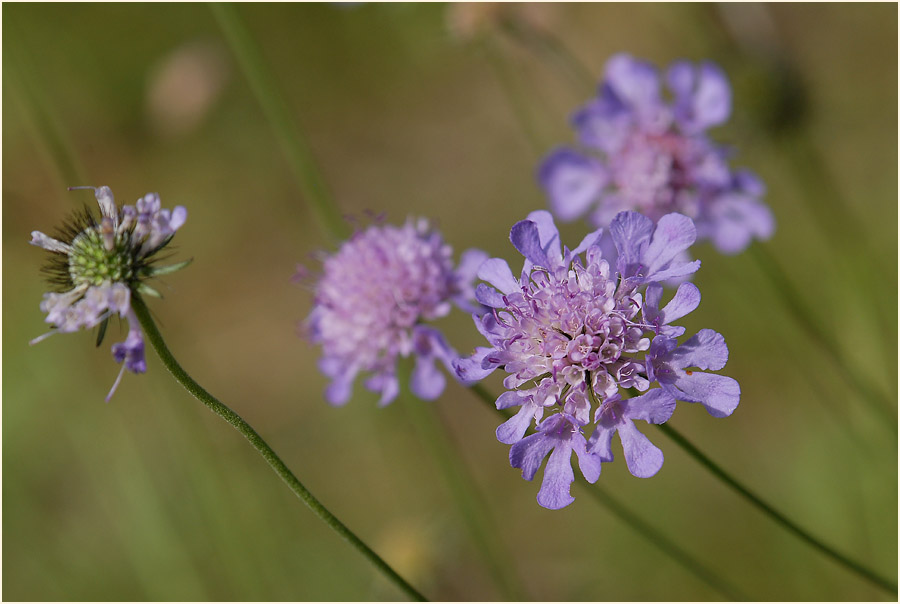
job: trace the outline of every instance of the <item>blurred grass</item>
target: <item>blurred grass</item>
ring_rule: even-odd
[[[26,342],[45,330],[40,311],[42,252],[27,245],[30,230],[48,230],[90,197],[64,192],[64,184],[107,184],[125,202],[158,190],[166,205],[186,204],[191,217],[177,239],[180,257],[196,259],[188,269],[166,278],[165,300],[152,303],[170,347],[189,372],[255,426],[324,503],[419,588],[437,600],[498,598],[458,520],[448,493],[399,405],[380,410],[363,390],[346,408],[332,409],[321,399],[325,381],[315,370],[316,350],[294,335],[295,324],[309,311],[309,293],[289,282],[294,266],[328,244],[318,233],[257,102],[226,51],[227,83],[192,129],[171,136],[147,115],[152,75],[172,52],[199,41],[226,49],[213,17],[205,5],[33,5],[3,5],[3,337],[3,576],[6,600],[331,600],[394,599],[400,596],[295,500],[248,446],[172,382],[154,357],[145,376],[127,375],[110,405],[101,403],[118,369],[88,334],[54,337],[31,349]],[[753,120],[772,103],[755,56],[723,51],[721,25],[694,5],[556,5],[550,13],[552,28],[598,76],[608,55],[623,49],[661,64],[682,56],[722,61],[735,85],[735,119],[715,135],[737,147],[736,165],[751,167],[764,178],[780,226],[771,246],[872,384],[896,394],[896,319],[872,325],[873,301],[896,307],[897,189],[897,7],[889,5],[774,5],[765,7],[778,35],[777,57],[794,65],[808,98],[806,117],[791,129],[767,130]],[[508,226],[545,202],[533,179],[535,158],[489,65],[477,48],[448,35],[445,5],[385,5],[344,8],[328,5],[242,5],[241,11],[298,116],[344,214],[386,211],[393,222],[413,213],[435,218],[458,253],[471,245],[512,260]],[[897,444],[792,322],[748,255],[724,259],[702,245],[698,282],[705,300],[685,326],[714,328],[725,334],[732,354],[726,373],[741,381],[744,401],[734,417],[717,421],[695,407],[681,408],[672,423],[726,468],[820,536],[886,574],[897,568]],[[523,482],[492,435],[497,419],[470,394],[452,385],[437,404],[499,523],[497,528],[532,599],[705,600],[719,597],[584,496],[560,513],[543,510],[533,501],[538,485]],[[811,551],[758,514],[661,437],[654,438],[666,453],[666,466],[653,480],[637,480],[619,463],[604,466],[603,485],[755,599],[868,600],[886,597]],[[785,157],[785,146],[802,135],[818,147],[854,218],[862,224],[872,257],[844,260],[800,197],[814,189]],[[563,143],[573,139],[565,120],[581,96],[556,71],[519,46],[502,39],[497,47],[542,114],[541,137]],[[35,119],[51,114],[91,182],[68,183]],[[444,321],[459,351],[470,349],[479,339],[465,316]],[[849,289],[853,270],[872,271],[880,278],[875,292]],[[565,239],[579,239],[584,226],[566,225]],[[38,103],[20,86],[25,79],[44,98]]]

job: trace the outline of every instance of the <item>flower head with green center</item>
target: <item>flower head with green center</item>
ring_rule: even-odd
[[[187,210],[178,205],[172,210],[162,209],[158,193],[150,193],[138,200],[134,206],[117,207],[111,189],[104,187],[74,187],[70,189],[90,189],[94,191],[101,213],[99,221],[88,208],[77,214],[52,238],[39,231],[33,231],[31,243],[53,253],[45,269],[55,290],[44,294],[40,309],[48,314],[45,321],[52,326],[51,331],[32,340],[32,345],[58,332],[66,333],[99,326],[98,346],[102,341],[109,318],[116,314],[129,321],[129,331],[125,341],[112,345],[112,355],[123,366],[106,400],[110,400],[126,369],[134,373],[146,372],[143,337],[130,303],[133,291],[158,296],[157,292],[146,283],[148,279],[183,268],[189,261],[163,267],[156,265],[157,254],[167,246],[174,234],[186,222]]]

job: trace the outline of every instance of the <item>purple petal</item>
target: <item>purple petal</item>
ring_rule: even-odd
[[[548,509],[560,509],[575,501],[570,492],[571,485],[574,480],[574,473],[571,466],[571,444],[567,441],[557,441],[558,443],[550,457],[545,468],[542,485],[537,496],[537,500],[540,505]]]
[[[435,366],[435,357],[429,357],[417,356],[415,367],[410,380],[410,389],[414,395],[423,400],[429,401],[437,399],[443,391],[446,385],[446,379],[443,373]]]
[[[606,67],[606,82],[617,96],[621,100],[634,107],[643,108],[655,105],[659,100],[659,78],[656,68],[650,63],[637,60],[626,54],[618,54],[608,60]]]
[[[526,437],[511,446],[509,456],[511,466],[522,470],[522,477],[526,480],[532,480],[544,459],[553,447],[557,444],[558,440],[541,432]]]
[[[39,231],[33,231],[31,234],[32,238],[29,243],[49,251],[67,254],[71,251],[71,247],[68,245],[44,234]]]
[[[674,384],[681,391],[676,398],[689,402],[698,402],[704,405],[709,414],[718,418],[726,417],[732,414],[738,405],[740,398],[740,387],[737,381],[729,377],[706,373],[696,372],[687,372],[675,380]]]
[[[169,228],[173,232],[179,229],[186,222],[187,214],[187,210],[182,206],[176,206],[173,210],[169,224]]]
[[[574,437],[572,442],[574,451],[578,457],[579,467],[583,475],[588,482],[593,484],[598,480],[601,473],[602,460],[600,456],[587,451],[585,438],[579,434]]]
[[[702,329],[688,340],[676,348],[669,356],[669,362],[673,368],[682,369],[689,367],[696,367],[703,370],[718,370],[724,367],[728,359],[728,350],[723,336],[711,329]]]
[[[470,283],[474,281],[480,267],[488,258],[487,253],[479,249],[471,248],[462,253],[456,272],[460,280],[465,283]]]
[[[492,308],[503,308],[507,306],[503,299],[503,295],[498,292],[492,287],[484,283],[479,283],[475,289],[475,298],[479,303]]]
[[[678,288],[675,295],[672,299],[662,310],[661,315],[663,324],[668,324],[685,316],[697,308],[701,298],[699,290],[696,286],[690,283],[682,283]],[[647,290],[648,297],[650,292],[650,286]]]
[[[455,359],[451,362],[458,378],[464,383],[474,383],[484,378],[489,375],[496,369],[496,365],[490,367],[486,369],[483,366],[485,357],[490,353],[494,351],[494,348],[479,347],[471,357]]]
[[[521,441],[531,422],[534,417],[535,405],[529,402],[523,405],[517,414],[499,426],[496,430],[496,436],[499,442],[506,444],[513,444]],[[497,402],[499,409],[500,398]]]
[[[615,153],[622,148],[632,128],[632,113],[621,101],[607,84],[603,84],[598,97],[579,110],[572,118],[572,123],[578,134],[579,141],[587,147],[599,149],[609,154]]]
[[[325,392],[325,398],[331,404],[337,406],[341,406],[347,403],[352,393],[352,388],[357,372],[356,367],[341,367],[340,370],[333,368],[336,363],[336,359],[323,358],[319,363],[320,370],[332,379]]]
[[[661,217],[657,224],[651,242],[640,259],[646,269],[648,277],[666,268],[671,261],[681,252],[691,246],[696,241],[696,230],[690,218],[682,215],[673,213]]]
[[[538,228],[535,222],[528,220],[524,220],[515,224],[512,228],[510,234],[510,239],[515,248],[533,265],[545,267],[549,267],[550,264],[546,254],[541,245]]]
[[[108,186],[102,186],[100,187],[94,188],[95,197],[100,207],[102,216],[110,218],[116,225],[118,220],[118,214],[112,191]]]
[[[590,437],[588,444],[588,450],[594,455],[604,462],[612,462],[614,458],[611,447],[612,436],[616,431],[616,427],[605,427],[601,425],[597,425]]]
[[[711,237],[716,248],[724,254],[733,254],[738,253],[747,247],[754,237],[761,240],[769,239],[774,232],[775,226],[774,217],[769,207],[757,200],[741,194],[719,196],[710,211],[710,216],[712,232]]]
[[[501,394],[497,399],[495,403],[497,409],[503,409],[515,406],[520,406],[526,403],[531,395],[527,392],[516,390],[509,390]]]
[[[564,148],[555,151],[543,161],[539,169],[538,180],[548,196],[551,210],[561,221],[572,221],[582,216],[597,198],[607,179],[602,165],[599,161]]]
[[[649,478],[656,474],[662,466],[664,459],[662,451],[650,442],[634,425],[631,421],[626,420],[618,425],[618,432],[623,448],[627,466],[632,475],[639,478]]]
[[[682,130],[688,133],[696,133],[726,121],[731,113],[731,88],[723,71],[715,63],[705,62],[697,68],[690,64],[681,62],[670,67],[668,78],[669,84],[675,94],[675,113]]]
[[[528,214],[526,219],[533,222],[537,225],[540,243],[542,248],[550,261],[550,269],[562,263],[562,256],[559,232],[554,222],[552,214],[545,210],[537,210]]]
[[[649,243],[653,232],[653,222],[648,218],[636,212],[621,212],[615,217],[610,225],[610,232],[618,253],[618,265],[623,275],[629,276],[628,269],[635,267],[641,262],[644,250]]]
[[[499,290],[504,294],[508,294],[520,291],[521,289],[519,282],[515,279],[506,261],[499,258],[491,258],[484,261],[480,266],[477,273],[478,278],[488,282]]]
[[[665,423],[673,414],[676,406],[676,399],[668,392],[662,389],[654,389],[642,395],[628,400],[624,416],[630,419],[638,419],[655,424]]]

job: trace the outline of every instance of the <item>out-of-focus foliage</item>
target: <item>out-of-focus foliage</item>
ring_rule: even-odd
[[[101,401],[118,368],[88,334],[54,337],[31,349],[26,342],[43,331],[41,251],[26,245],[31,229],[48,230],[89,198],[64,191],[67,185],[108,185],[126,202],[158,190],[166,206],[187,205],[191,217],[178,236],[179,257],[195,258],[188,270],[166,277],[165,300],[150,301],[171,348],[189,372],[254,425],[322,501],[428,596],[439,600],[498,598],[431,458],[427,456],[401,404],[382,409],[360,387],[347,408],[330,408],[322,398],[326,380],[314,369],[318,351],[295,335],[296,322],[310,311],[309,293],[290,282],[295,265],[331,244],[319,234],[276,141],[206,5],[14,5],[3,6],[3,596],[10,600],[319,600],[396,599],[400,594],[298,502],[240,437],[188,396],[148,352],[148,374],[127,376],[110,405]],[[735,147],[738,162],[764,178],[779,227],[770,247],[868,382],[896,398],[897,7],[892,5],[580,5],[547,6],[527,18],[565,42],[597,77],[610,54],[623,50],[663,65],[676,58],[709,58],[722,64],[735,86],[734,119],[714,134]],[[546,147],[571,140],[566,118],[593,91],[576,88],[559,64],[486,22],[494,12],[460,17],[443,5],[275,5],[239,7],[312,145],[344,214],[364,220],[367,209],[398,223],[410,214],[434,217],[457,252],[476,245],[494,256],[515,257],[506,239],[510,225],[546,203],[533,178],[537,160],[476,34],[484,35],[524,99]],[[895,438],[790,317],[751,256],[723,257],[701,245],[703,303],[685,325],[722,331],[732,352],[727,373],[742,383],[742,405],[727,421],[711,418],[699,408],[680,406],[671,422],[717,461],[819,536],[892,577],[897,565],[897,459]],[[559,513],[541,509],[493,436],[498,418],[466,391],[452,384],[436,406],[487,500],[529,597],[554,600],[701,600],[721,597],[585,496]],[[601,484],[753,599],[870,600],[886,596],[818,555],[755,511],[672,445],[662,441],[667,463],[652,480],[636,480],[618,463],[604,467]],[[457,314],[444,322],[461,352],[480,342],[468,318]],[[586,227],[575,223],[564,228],[564,240],[579,240]]]

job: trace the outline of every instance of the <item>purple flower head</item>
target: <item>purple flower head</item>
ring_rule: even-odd
[[[319,367],[332,381],[326,391],[326,399],[333,405],[343,405],[349,400],[355,378],[361,372],[372,374],[364,382],[365,388],[381,394],[380,405],[389,404],[398,395],[397,358],[416,357],[410,384],[411,391],[422,400],[433,400],[441,394],[445,385],[445,376],[434,364],[439,362],[452,372],[451,362],[457,356],[439,331],[426,323],[448,315],[454,303],[467,312],[478,312],[481,307],[474,303],[473,282],[477,268],[486,257],[483,251],[469,250],[464,253],[458,266],[453,263],[451,249],[425,219],[409,220],[402,226],[374,225],[356,233],[335,253],[324,259],[322,275],[315,284],[314,307],[306,322],[306,330],[311,340],[322,346],[323,354]]]
[[[698,240],[710,240],[721,253],[732,254],[742,251],[754,239],[768,239],[774,231],[774,219],[770,210],[761,200],[765,190],[761,182],[748,171],[732,171],[728,164],[729,152],[706,137],[706,129],[725,123],[731,112],[731,90],[724,72],[710,61],[696,65],[682,60],[671,65],[665,78],[672,100],[663,98],[661,77],[654,66],[622,53],[609,59],[597,96],[572,116],[581,149],[561,148],[551,153],[540,166],[537,177],[548,195],[551,210],[562,220],[569,221],[589,213],[592,224],[606,228],[620,211],[635,210],[656,221],[672,211],[688,216],[695,222]]]
[[[100,209],[99,219],[88,209],[77,215],[53,238],[35,230],[30,243],[53,253],[46,268],[55,291],[44,294],[40,309],[48,315],[44,321],[52,326],[51,331],[30,341],[34,344],[56,333],[67,333],[99,326],[98,344],[102,340],[108,320],[115,315],[128,320],[129,330],[126,341],[112,345],[113,358],[123,366],[106,399],[110,400],[126,369],[134,374],[146,372],[143,336],[130,304],[132,292],[160,295],[145,282],[151,278],[183,268],[188,262],[162,267],[156,264],[156,254],[163,249],[186,220],[187,211],[180,205],[171,210],[161,208],[159,194],[151,193],[138,200],[135,205],[118,208],[109,187],[72,187],[93,190]]]
[[[618,432],[630,472],[637,477],[651,477],[662,467],[663,453],[638,431],[633,420],[662,424],[672,415],[677,400],[700,402],[717,418],[733,412],[740,394],[734,379],[691,371],[687,368],[721,370],[728,356],[721,336],[705,329],[678,347],[676,339],[685,329],[671,324],[698,307],[701,295],[694,284],[683,283],[669,302],[662,306],[662,280],[689,276],[699,268],[699,261],[683,261],[684,252],[696,239],[691,220],[675,213],[662,216],[657,223],[635,212],[621,212],[610,224],[611,238],[618,251],[614,267],[603,256],[599,243],[601,230],[594,231],[572,250],[560,246],[559,234],[548,211],[537,211],[512,227],[510,240],[526,259],[518,279],[505,261],[495,257],[482,263],[477,276],[489,283],[476,287],[476,299],[493,311],[472,316],[490,346],[478,348],[472,356],[453,361],[459,378],[478,381],[498,368],[505,370],[504,391],[495,402],[499,409],[518,408],[517,413],[497,428],[497,439],[511,446],[510,461],[530,481],[549,453],[538,501],[542,506],[555,509],[573,502],[569,489],[574,479],[570,453],[575,452],[581,472],[590,483],[598,480],[601,462],[612,462],[611,439]],[[643,393],[627,399],[630,388]],[[647,94],[639,87],[633,94]],[[525,435],[534,424],[536,432]]]

